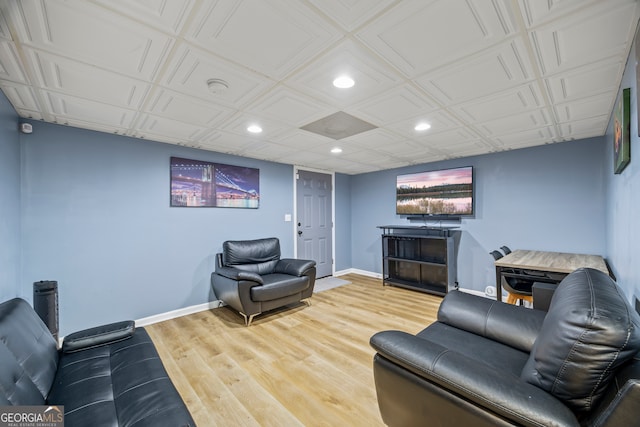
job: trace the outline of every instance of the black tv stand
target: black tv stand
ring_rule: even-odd
[[[452,234],[459,226],[434,226],[384,225],[379,227],[382,231],[383,279],[383,285],[392,285],[439,295],[444,295],[451,290],[457,288],[455,249],[455,242]]]

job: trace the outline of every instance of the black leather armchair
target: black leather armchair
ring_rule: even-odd
[[[547,312],[511,305],[456,291],[447,294],[440,307],[437,321],[416,335],[395,331],[380,332],[371,338],[371,344],[377,353],[374,357],[374,376],[380,412],[385,423],[390,426],[436,425],[441,426],[595,426],[620,427],[639,426],[638,407],[640,394],[640,319],[617,286],[606,274],[593,269],[579,269],[567,276],[557,288]]]
[[[227,241],[223,243],[223,252],[216,255],[216,268],[211,277],[211,285],[216,297],[239,312],[245,320],[245,325],[249,326],[255,316],[263,312],[301,301],[312,297],[316,274],[315,261],[296,259],[281,259],[279,240],[275,238],[264,239],[239,241]]]

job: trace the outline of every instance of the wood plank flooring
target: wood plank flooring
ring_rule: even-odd
[[[372,369],[373,350],[369,345],[369,338],[380,330],[394,329],[417,333],[435,320],[441,297],[383,285],[382,280],[351,274],[339,277],[352,283],[312,295],[311,306],[301,303],[255,317],[251,327],[245,327],[241,315],[227,307],[206,311],[151,325],[146,327],[154,342],[169,374],[199,426],[383,426],[377,404]]]

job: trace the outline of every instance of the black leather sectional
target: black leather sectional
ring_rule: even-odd
[[[640,425],[640,318],[612,279],[598,270],[579,269],[567,276],[554,292],[548,312],[510,305],[457,291],[447,294],[440,307],[437,321],[416,335],[398,331],[383,331],[371,337],[371,344],[377,352],[374,358],[374,375],[380,412],[385,423],[390,426],[549,426],[627,427]]]
[[[193,419],[170,379],[148,334],[143,328],[135,328],[134,322],[121,322],[89,329],[65,337],[62,349],[58,350],[55,340],[45,325],[27,302],[18,297],[0,304],[0,405],[64,405],[64,421],[66,427],[106,426],[165,427],[195,426]]]

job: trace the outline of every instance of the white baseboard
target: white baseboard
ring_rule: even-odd
[[[343,275],[350,274],[357,274],[369,277],[377,278],[381,279],[382,278],[382,274],[359,269],[349,268],[351,269],[347,269],[335,272],[334,275],[336,277]]]
[[[225,304],[221,301],[217,300],[206,303],[187,307],[163,313],[135,320],[135,324],[140,327],[149,325],[163,321],[168,320],[203,311],[218,308]]]

